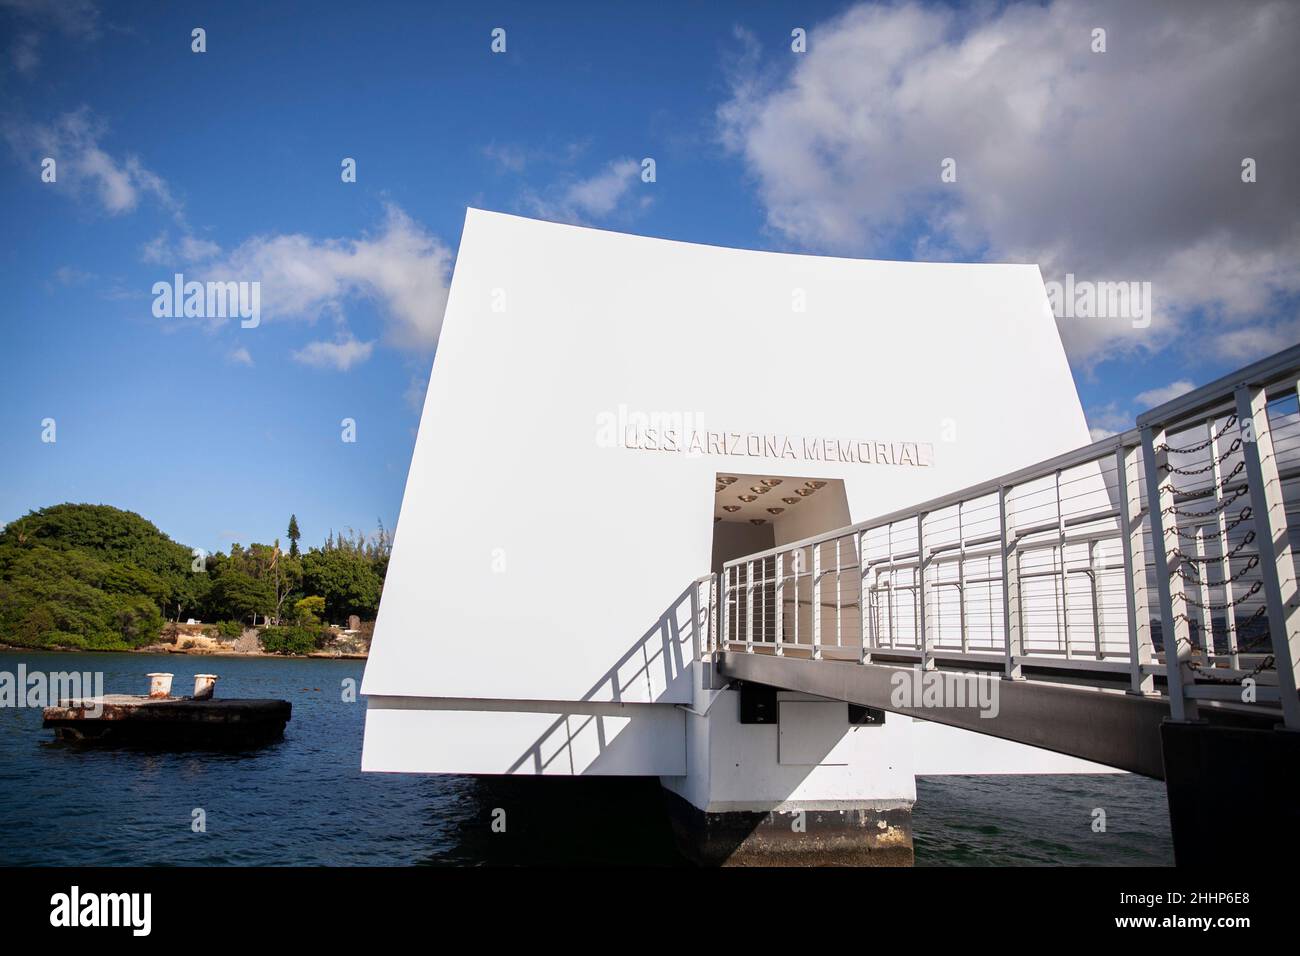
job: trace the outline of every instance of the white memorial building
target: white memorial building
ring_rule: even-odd
[[[697,815],[768,814],[800,810],[891,812],[886,830],[911,809],[917,774],[1101,772],[1107,768],[1006,741],[891,714],[881,726],[851,724],[845,703],[781,693],[778,721],[741,723],[736,690],[719,687],[700,661],[700,579],[727,561],[942,495],[1089,443],[1087,427],[1038,268],[1032,265],[887,262],[728,249],[562,225],[471,209],[467,214],[362,689],[367,699],[363,768],[388,773],[652,775]]]

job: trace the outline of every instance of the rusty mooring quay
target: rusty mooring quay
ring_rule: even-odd
[[[170,696],[170,674],[151,674],[150,696],[113,695],[65,701],[43,710],[43,727],[54,729],[58,739],[80,743],[176,748],[245,748],[265,744],[280,738],[291,715],[291,702],[277,699],[215,699],[213,695],[217,675],[196,675],[195,695],[190,697]]]

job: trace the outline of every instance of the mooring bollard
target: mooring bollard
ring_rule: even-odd
[[[173,673],[150,673],[146,675],[150,680],[149,697],[152,699],[169,697],[172,683]]]
[[[194,700],[207,700],[213,697],[217,675],[213,674],[194,674],[195,682],[193,696]]]

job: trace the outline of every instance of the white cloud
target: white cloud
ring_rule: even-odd
[[[633,158],[623,157],[609,162],[598,172],[586,178],[567,181],[549,189],[545,195],[530,194],[524,200],[535,214],[550,220],[575,223],[585,223],[595,218],[606,218],[618,211],[627,210],[634,200],[633,189],[640,181],[640,163]]]
[[[53,277],[60,285],[69,286],[83,285],[99,278],[96,274],[67,265],[59,267],[55,272]]]
[[[1208,333],[1231,345],[1234,358],[1253,358],[1296,330],[1294,307],[1277,316],[1287,297],[1300,293],[1300,187],[1290,168],[1300,151],[1300,126],[1294,119],[1295,90],[1300,87],[1300,6],[1278,0],[1228,4],[1167,0],[1144,3],[1058,1],[1040,4],[982,5],[974,13],[915,3],[856,7],[809,30],[809,53],[765,58],[745,33],[729,99],[718,112],[722,141],[741,156],[757,186],[769,226],[784,242],[815,250],[857,255],[888,254],[1039,262],[1046,279],[1151,281],[1156,313],[1149,329],[1121,321],[1063,320],[1060,330],[1072,357],[1090,363],[1115,354],[1160,348],[1204,309]],[[1241,183],[1241,158],[1258,160],[1259,182]],[[957,161],[957,182],[940,183],[940,162],[949,156]],[[1106,26],[1108,52],[1091,52],[1092,28]]]
[[[233,363],[252,367],[254,364],[251,354],[246,347],[240,346],[232,350],[227,357]]]
[[[190,233],[184,231],[177,241],[173,242],[169,231],[164,231],[144,245],[141,251],[141,256],[144,261],[154,264],[174,264],[178,263],[193,264],[209,261],[221,255],[221,246],[216,242],[197,237]]]
[[[1242,364],[1259,357],[1283,350],[1300,342],[1300,316],[1283,316],[1271,321],[1266,320],[1244,326],[1209,330],[1209,343],[1217,356]]]
[[[26,76],[34,74],[40,61],[39,46],[40,36],[36,33],[23,33],[16,36],[12,43],[10,53],[10,61],[17,72]]]
[[[1112,401],[1104,405],[1088,409],[1086,413],[1090,436],[1095,441],[1135,427],[1136,417],[1128,408],[1116,401]],[[1193,389],[1196,384],[1188,380],[1178,380],[1167,385],[1141,392],[1132,401],[1141,409],[1152,408],[1171,400]]]
[[[638,179],[640,166],[635,159],[625,158],[610,162],[603,171],[587,179],[576,182],[565,190],[564,201],[581,212],[589,215],[602,216],[609,214]]]
[[[403,395],[404,400],[411,409],[418,411],[422,410],[425,400],[429,381],[427,375],[413,375],[409,381],[408,386]]]
[[[513,173],[521,173],[528,164],[530,158],[528,152],[521,147],[508,144],[500,145],[492,143],[482,149],[484,156],[496,163],[502,170]]]
[[[292,353],[293,358],[300,363],[319,368],[331,368],[341,371],[346,371],[356,364],[366,361],[373,351],[374,341],[362,342],[350,336],[337,342],[315,341]]]
[[[498,167],[499,172],[519,175],[527,168],[562,166],[567,168],[577,162],[589,148],[590,144],[586,139],[556,143],[552,141],[542,145],[523,145],[516,143],[490,143],[482,148],[483,155]]]
[[[261,285],[261,312],[264,320],[284,319],[314,321],[324,314],[342,320],[348,300],[361,296],[376,302],[385,325],[385,341],[396,347],[426,353],[436,345],[445,309],[452,258],[451,251],[395,205],[389,205],[379,233],[355,239],[316,239],[299,233],[251,237],[227,253],[218,255],[212,245],[196,239],[188,251],[195,255],[185,276],[202,281],[258,281]],[[371,343],[353,343],[340,353],[336,343],[312,343],[299,357],[313,365],[318,358],[343,369],[368,356]]]
[[[1111,402],[1103,406],[1088,410],[1086,416],[1089,426],[1090,437],[1096,441],[1133,427],[1134,420],[1127,410],[1123,408],[1116,402]]]
[[[179,206],[172,197],[166,183],[131,154],[115,157],[99,145],[107,127],[85,106],[61,116],[51,124],[11,121],[5,125],[5,136],[21,161],[30,163],[33,170],[38,170],[46,157],[56,160],[56,185],[76,194],[88,191],[93,194],[105,212],[115,215],[134,210],[143,195],[151,195],[173,214],[179,215]]]
[[[35,74],[41,61],[40,46],[45,32],[55,30],[75,40],[90,41],[99,36],[99,12],[92,0],[0,0],[0,11],[15,24],[8,63],[20,74],[29,78]]]
[[[38,26],[55,28],[70,36],[93,39],[99,35],[99,12],[93,0],[0,0],[0,9]]]
[[[1172,400],[1196,387],[1193,382],[1186,380],[1179,380],[1165,386],[1152,389],[1139,393],[1134,399],[1136,403],[1145,408],[1152,408]]]

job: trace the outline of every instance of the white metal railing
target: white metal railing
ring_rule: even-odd
[[[711,573],[697,578],[690,587],[690,605],[692,642],[696,658],[708,656],[719,650],[718,635],[718,576]]]
[[[1193,719],[1199,699],[1244,700],[1282,707],[1286,727],[1300,729],[1295,673],[1300,667],[1300,619],[1290,528],[1300,504],[1299,345],[1141,415],[1136,428],[967,489],[833,531],[726,562],[718,582],[710,576],[710,649],[871,662],[876,659],[1001,669],[1007,678],[1021,678],[1025,666],[1070,671],[1075,680],[1126,681],[1132,693],[1168,693],[1174,719]]]

